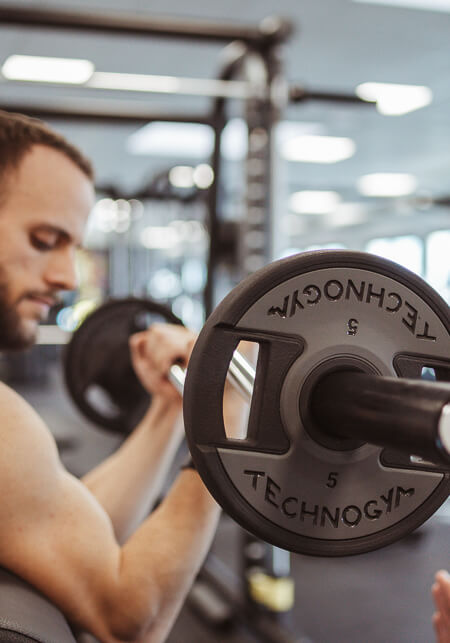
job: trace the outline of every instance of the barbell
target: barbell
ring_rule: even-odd
[[[448,306],[439,295],[418,276],[392,262],[364,253],[334,250],[305,253],[274,262],[245,279],[219,305],[207,321],[196,342],[186,375],[175,367],[170,376],[183,393],[184,418],[188,443],[196,468],[213,496],[238,523],[264,541],[295,552],[314,555],[335,556],[363,553],[394,542],[425,522],[448,498],[450,487],[450,325]],[[227,438],[222,411],[224,384],[231,369],[234,380],[250,404],[247,434],[243,439]],[[90,317],[72,339],[65,371],[71,368],[79,332],[91,336],[91,354],[86,358],[102,362],[102,355],[94,356],[95,332],[87,333]],[[242,340],[258,343],[259,351],[255,370],[235,350]],[[424,381],[423,375],[434,375],[435,382]],[[114,384],[121,387],[119,375]]]

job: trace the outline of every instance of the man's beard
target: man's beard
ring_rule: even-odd
[[[8,299],[8,290],[7,283],[2,270],[0,268],[0,350],[7,351],[15,351],[24,350],[31,347],[35,343],[36,339],[37,331],[33,333],[27,332],[19,315]]]

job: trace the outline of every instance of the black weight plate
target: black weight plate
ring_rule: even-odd
[[[64,372],[67,389],[79,410],[90,420],[109,431],[127,433],[139,422],[148,407],[151,398],[141,385],[134,372],[131,362],[128,342],[130,335],[146,328],[156,322],[181,324],[180,319],[168,308],[149,299],[127,298],[108,301],[90,314],[73,335],[65,350],[64,359]]]
[[[189,365],[184,396],[184,415],[188,442],[196,467],[213,495],[234,519],[258,537],[280,547],[304,554],[335,556],[362,553],[389,544],[419,526],[447,499],[450,489],[450,472],[423,463],[397,458],[394,453],[384,460],[382,448],[363,443],[323,444],[310,435],[300,401],[304,383],[326,363],[355,364],[368,372],[391,376],[403,376],[401,369],[413,360],[418,377],[423,366],[433,366],[439,378],[446,379],[450,370],[450,323],[448,306],[423,280],[395,263],[371,255],[348,251],[323,251],[306,253],[278,261],[253,274],[230,293],[209,318],[198,339]],[[231,354],[241,339],[256,341],[260,347],[246,440],[226,439],[222,409],[223,389]]]

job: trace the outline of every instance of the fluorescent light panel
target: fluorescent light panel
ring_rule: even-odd
[[[209,157],[212,153],[214,141],[214,133],[210,126],[196,123],[175,123],[153,122],[141,128],[129,137],[127,143],[127,151],[132,154],[141,155],[150,155],[168,157],[202,159]]]
[[[354,2],[368,4],[376,4],[388,6],[412,9],[446,12],[450,12],[450,0],[353,0]]]
[[[318,215],[327,214],[334,211],[341,200],[340,196],[337,192],[331,191],[318,191],[304,190],[292,194],[289,199],[289,209],[293,212],[300,214],[316,214]]]
[[[96,72],[92,76],[87,84],[91,88],[115,90],[152,92],[171,93],[179,91],[178,79],[174,77],[125,73],[105,72]]]
[[[288,161],[318,163],[334,163],[345,160],[353,156],[356,150],[356,146],[353,139],[337,137],[304,135],[297,137],[285,142],[281,148],[281,156]]]
[[[343,202],[338,205],[334,212],[330,213],[326,218],[326,225],[334,227],[341,227],[361,224],[367,220],[367,210],[364,204],[356,202]]]
[[[35,56],[21,55],[12,55],[5,62],[2,67],[2,75],[9,80],[16,80],[36,82],[45,82],[71,84],[83,84],[87,82],[94,72],[94,65],[90,60]]]
[[[231,98],[244,99],[248,98],[248,85],[242,81],[226,81],[215,79],[190,78],[170,76],[111,72],[96,72],[93,63],[87,60],[19,55],[11,55],[4,64],[2,71],[6,79],[69,84],[85,84],[88,88],[122,91],[195,95],[216,97],[221,96]]]
[[[221,153],[225,159],[240,161],[246,158],[248,151],[248,127],[246,122],[241,118],[232,118],[227,123],[223,131],[221,138]],[[325,128],[321,123],[296,121],[280,121],[276,127],[276,142],[277,148],[282,150],[284,145],[294,138],[305,135],[315,135],[324,134]]]
[[[362,176],[357,180],[357,189],[362,195],[370,197],[399,197],[408,195],[414,192],[417,188],[417,180],[412,174],[398,173],[375,173]]]
[[[148,226],[140,233],[140,239],[143,246],[149,249],[154,249],[167,250],[176,246],[179,242],[179,237],[177,229],[165,226]]]
[[[190,95],[213,96],[223,96],[243,99],[247,97],[248,91],[246,83],[239,81],[225,81],[214,79],[205,79],[169,76],[110,72],[95,72],[87,83],[88,87],[99,89],[159,93],[174,93]]]
[[[425,86],[420,86],[388,83],[366,82],[357,86],[356,93],[360,98],[369,102],[375,102],[377,106],[377,110],[384,115],[402,115],[424,107],[430,104],[433,98],[431,89]]]

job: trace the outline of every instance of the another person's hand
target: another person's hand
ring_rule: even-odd
[[[134,334],[130,338],[130,348],[133,367],[140,382],[149,393],[182,402],[180,396],[168,379],[170,369],[173,364],[178,363],[185,367],[187,366],[191,353],[197,337],[195,333],[184,327],[179,325],[155,323],[145,331]]]
[[[434,584],[432,588],[432,593],[436,607],[436,611],[433,617],[433,621],[438,643],[450,643],[450,575],[445,571],[439,571],[436,575]]]

